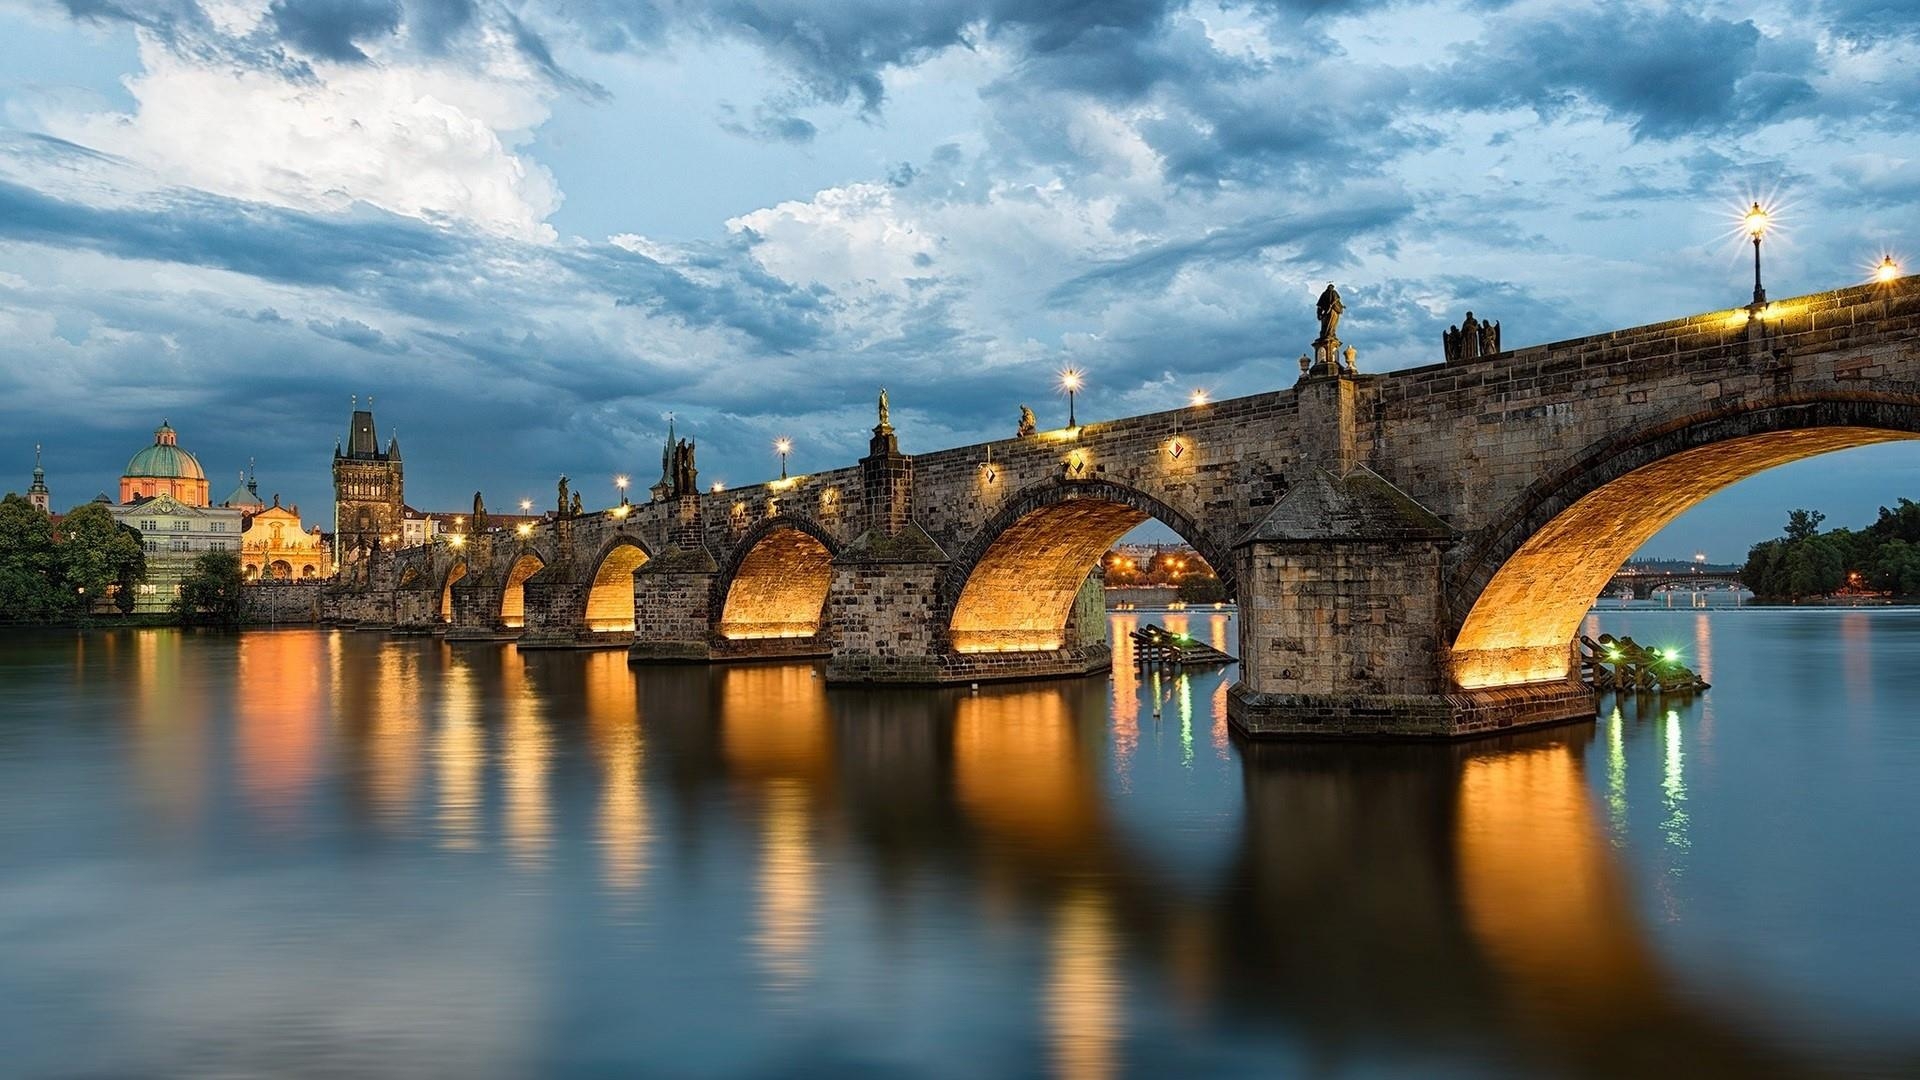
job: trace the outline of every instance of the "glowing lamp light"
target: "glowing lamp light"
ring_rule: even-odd
[[[1900,274],[1900,266],[1891,254],[1887,254],[1875,268],[1875,277],[1878,282],[1885,283],[1895,280]]]
[[[613,508],[612,512],[612,516],[617,519],[623,519],[628,516],[631,508],[626,503]]]
[[[1210,396],[1207,390],[1201,388],[1197,388],[1190,394],[1190,405],[1194,407],[1200,407],[1208,404],[1210,400]]]
[[[520,508],[523,513],[530,512],[532,507],[532,500],[527,498],[522,498],[519,504]]]
[[[1757,239],[1763,237],[1770,223],[1770,214],[1756,199],[1743,218],[1743,225],[1749,236]]]
[[[1070,367],[1060,372],[1060,384],[1067,392],[1069,399],[1069,429],[1078,427],[1075,412],[1075,394],[1081,387],[1083,383],[1083,373],[1075,368]]]
[[[449,537],[449,542],[453,547],[458,548],[464,547],[465,539],[464,535],[458,534],[451,534]]]
[[[517,533],[522,537],[530,536],[532,528],[530,523],[522,522],[517,527]]]
[[[724,491],[725,487],[723,483],[719,481],[715,481],[711,487],[711,491],[716,494]]]
[[[775,440],[774,447],[781,460],[781,480],[787,479],[787,459],[792,447],[791,440],[783,435]]]
[[[1169,456],[1175,460],[1179,460],[1185,454],[1187,447],[1183,440],[1176,438],[1170,442],[1168,449]]]

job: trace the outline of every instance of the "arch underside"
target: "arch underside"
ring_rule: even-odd
[[[633,632],[635,625],[634,589],[633,573],[648,560],[646,553],[636,545],[623,543],[615,546],[605,554],[595,575],[585,606],[585,620],[588,630],[596,633],[609,632]]]
[[[465,561],[457,562],[450,568],[440,593],[439,614],[442,621],[450,622],[453,614],[453,585],[466,576],[468,569]]]
[[[538,556],[528,553],[518,557],[509,569],[500,604],[499,620],[502,625],[509,628],[523,628],[525,624],[525,581],[544,567],[544,563]]]
[[[721,636],[730,640],[813,638],[818,633],[831,581],[831,553],[824,543],[799,528],[775,528],[755,543],[742,559],[727,590],[718,629]]]
[[[1453,682],[1466,689],[1566,680],[1571,674],[1572,644],[1582,618],[1626,560],[1681,513],[1734,483],[1783,464],[1854,447],[1920,438],[1908,431],[1852,426],[1836,426],[1768,432],[1690,448],[1632,470],[1586,493],[1532,534],[1504,561],[1474,601],[1453,643],[1450,665]]]
[[[1129,505],[1095,499],[1074,499],[1042,506],[1017,519],[994,540],[971,571],[956,602],[949,625],[952,647],[959,653],[1046,651],[1063,647],[1065,630],[1076,596],[1102,556],[1126,534],[1151,516]]]

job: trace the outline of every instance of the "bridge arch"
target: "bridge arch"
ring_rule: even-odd
[[[438,590],[438,612],[441,622],[451,622],[453,614],[453,601],[452,586],[468,574],[468,564],[465,558],[457,558],[450,564]]]
[[[1740,408],[1688,412],[1591,444],[1567,467],[1537,482],[1451,561],[1446,585],[1451,624],[1450,679],[1466,689],[1563,680],[1570,674],[1571,642],[1592,601],[1631,555],[1680,514],[1723,488],[1776,466],[1835,451],[1886,442],[1920,439],[1920,395],[1866,394],[1790,396]]]
[[[718,612],[717,630],[721,637],[733,640],[776,638],[795,639],[816,637],[824,622],[824,610],[832,578],[831,561],[840,553],[837,539],[810,519],[782,515],[758,523],[739,539],[714,583],[711,610]]]
[[[1184,512],[1135,487],[1111,480],[1070,480],[1055,477],[1032,485],[1013,495],[956,555],[941,581],[941,607],[951,647],[958,652],[1044,651],[1061,646],[1077,592],[1104,553],[1134,528],[1150,518],[1160,520],[1194,547],[1222,581],[1228,596],[1236,595],[1230,550]]]
[[[584,607],[584,621],[589,632],[631,632],[635,625],[633,573],[652,557],[636,536],[622,532],[606,540],[595,555],[592,563],[594,567]]]
[[[548,561],[541,553],[531,548],[525,548],[518,553],[507,566],[497,613],[500,624],[508,628],[522,628],[525,624],[525,581],[548,565]]]

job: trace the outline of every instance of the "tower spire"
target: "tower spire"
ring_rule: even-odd
[[[42,446],[36,442],[35,449],[35,461],[32,484],[29,489],[29,502],[37,509],[44,513],[50,513],[50,491],[45,482],[45,475],[42,463]]]

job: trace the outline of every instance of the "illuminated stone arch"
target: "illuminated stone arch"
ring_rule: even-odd
[[[633,573],[651,558],[651,554],[631,534],[621,533],[606,541],[594,557],[595,570],[591,578],[584,609],[584,620],[588,630],[596,633],[611,632],[631,632],[635,625]]]
[[[1535,483],[1491,526],[1450,557],[1446,584],[1450,625],[1449,674],[1456,685],[1468,689],[1565,680],[1570,675],[1571,643],[1591,603],[1632,554],[1683,512],[1727,486],[1774,467],[1822,454],[1872,444],[1920,438],[1920,396],[1862,394],[1788,397],[1741,409],[1690,412],[1592,444],[1569,466]]]
[[[510,628],[520,628],[525,626],[525,581],[547,566],[548,562],[539,552],[529,547],[518,552],[506,568],[498,609],[498,619],[501,625]]]
[[[951,646],[958,652],[1032,651],[1059,648],[1076,594],[1101,557],[1128,532],[1151,517],[1168,526],[1194,547],[1219,577],[1229,597],[1236,594],[1230,550],[1185,513],[1136,488],[1109,480],[1079,481],[1056,478],[1034,484],[1011,497],[954,558],[941,583],[941,612]]]
[[[438,610],[441,621],[450,622],[452,618],[452,607],[453,601],[452,586],[467,575],[468,565],[463,557],[451,563],[442,581],[438,592],[439,596]]]
[[[832,575],[831,563],[839,551],[835,538],[814,521],[798,517],[778,516],[759,523],[735,542],[729,560],[715,580],[711,610],[718,612],[717,633],[730,640],[812,638],[820,631]]]

